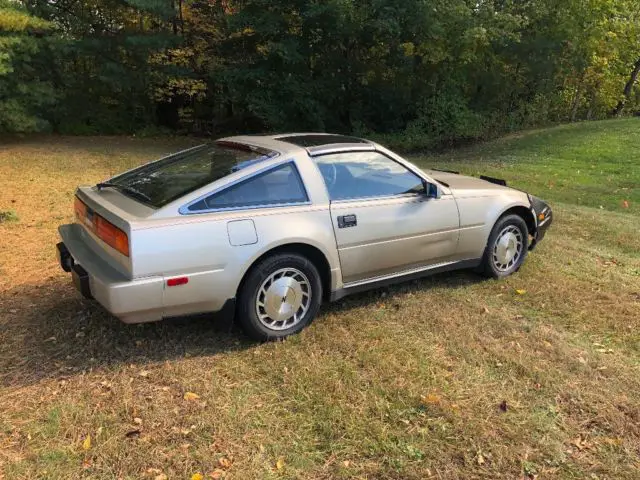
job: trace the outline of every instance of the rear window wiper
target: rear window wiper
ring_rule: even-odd
[[[131,187],[124,185],[112,182],[102,182],[95,185],[100,191],[104,188],[110,188],[108,187],[114,188],[135,197],[141,198],[147,202],[152,203],[152,199],[144,193]]]

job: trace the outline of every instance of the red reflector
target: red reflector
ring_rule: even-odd
[[[168,287],[177,286],[187,284],[189,280],[188,277],[180,277],[176,278],[173,278],[166,281]]]

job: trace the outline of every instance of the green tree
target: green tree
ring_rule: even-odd
[[[43,46],[43,38],[50,26],[48,22],[31,15],[18,4],[9,0],[0,0],[0,131],[17,132],[42,130],[47,128],[47,123],[40,114],[46,106],[54,101],[54,93],[50,82],[39,60],[39,54]]]

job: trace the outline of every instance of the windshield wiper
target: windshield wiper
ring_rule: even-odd
[[[135,197],[141,198],[150,203],[152,203],[152,199],[144,193],[131,187],[124,185],[112,182],[102,182],[95,185],[100,191],[104,188],[110,188],[108,187],[114,188]]]

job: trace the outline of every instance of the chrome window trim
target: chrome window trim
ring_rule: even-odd
[[[383,200],[400,199],[415,199],[417,200],[430,198],[425,195],[427,194],[413,193],[403,193],[399,194],[380,196],[362,197],[354,198],[342,199],[330,201],[331,204],[345,204],[359,202],[363,202]]]
[[[266,166],[249,174],[210,191],[183,205],[178,209],[179,215],[196,215],[208,213],[262,209],[267,208],[278,208],[302,205],[311,205],[309,194],[303,179],[298,169],[294,159],[290,159],[282,160],[274,164]],[[281,167],[290,163],[300,181],[304,193],[307,200],[300,202],[289,202],[246,206],[226,207],[190,211],[189,207],[210,196],[219,193],[240,183],[248,181],[257,176],[268,173],[270,171]]]

